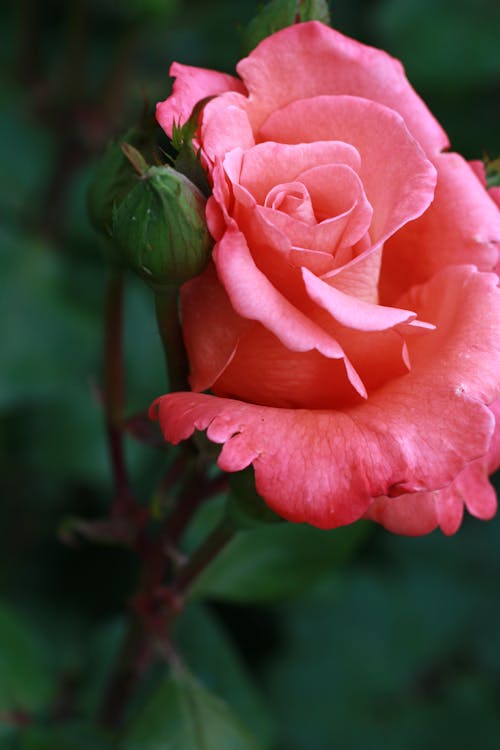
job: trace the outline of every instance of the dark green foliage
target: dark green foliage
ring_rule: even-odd
[[[265,750],[442,750],[496,749],[500,742],[498,707],[500,700],[500,523],[469,520],[450,540],[437,533],[423,539],[396,538],[365,523],[330,532],[269,521],[270,512],[260,503],[248,501],[245,474],[234,476],[231,512],[241,530],[196,585],[191,602],[176,627],[174,641],[193,677],[153,673],[135,697],[123,733],[110,737],[98,727],[97,716],[124,633],[124,617],[140,576],[135,556],[125,550],[91,544],[79,537],[70,548],[57,537],[65,517],[97,518],[108,512],[113,493],[102,416],[101,318],[106,271],[86,210],[86,191],[108,140],[137,120],[147,99],[150,109],[169,92],[168,68],[171,60],[234,72],[238,43],[237,30],[253,17],[256,2],[188,2],[91,0],[71,3],[30,1],[2,4],[0,31],[1,88],[0,159],[0,750],[152,750],[165,750],[174,735],[195,750],[200,722],[215,750],[259,747]],[[335,28],[401,57],[412,81],[449,133],[453,147],[471,159],[489,155],[488,183],[497,185],[500,132],[498,126],[498,3],[491,0],[382,0],[377,3],[339,0],[332,7]],[[165,389],[163,362],[150,293],[137,278],[128,278],[126,297],[126,414],[142,411]],[[153,451],[128,440],[125,448],[138,495],[148,501],[165,469],[165,450]],[[97,198],[100,225],[107,234],[110,214],[137,179],[119,148],[108,157],[122,187]],[[225,512],[227,496],[203,507],[181,550],[189,552]],[[182,171],[201,163],[181,137],[176,165]],[[285,4],[279,27],[296,21],[296,1]],[[164,138],[160,160],[176,157]],[[319,6],[303,2],[301,12],[319,13]],[[216,610],[199,601],[204,597],[218,601]]]

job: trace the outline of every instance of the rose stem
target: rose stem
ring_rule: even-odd
[[[134,614],[129,620],[127,632],[117,660],[116,668],[111,678],[99,715],[99,720],[102,726],[111,729],[118,729],[122,725],[129,702],[135,691],[136,687],[149,666],[150,648],[147,635],[138,617]]]
[[[127,469],[125,462],[121,426],[123,415],[124,391],[122,328],[123,330],[123,274],[121,270],[113,268],[109,271],[106,293],[104,317],[105,321],[104,346],[104,402],[107,436],[115,489],[115,497],[112,510],[112,515],[126,515],[134,505],[131,495]]]
[[[174,597],[183,599],[198,577],[234,536],[235,531],[231,524],[224,518],[217,525],[207,537],[195,551],[185,564],[181,567],[170,586],[170,590]]]
[[[203,501],[225,490],[227,486],[227,477],[224,475],[219,475],[211,479],[208,479],[198,471],[195,471],[189,484],[169,520],[164,538],[166,547],[175,549],[186,527],[196,511]]]
[[[178,288],[170,287],[155,294],[155,304],[158,327],[163,346],[167,371],[169,380],[169,392],[188,390],[187,375],[188,365],[183,341],[178,309]]]

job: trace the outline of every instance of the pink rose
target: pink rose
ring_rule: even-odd
[[[185,122],[198,100],[214,95],[202,112],[197,140],[214,192],[207,205],[207,221],[216,243],[209,268],[182,288],[183,330],[191,367],[192,392],[165,395],[153,407],[167,440],[176,444],[198,429],[223,446],[218,463],[223,470],[233,472],[254,464],[257,490],[273,510],[289,520],[330,528],[368,517],[399,533],[418,535],[440,526],[449,535],[460,526],[464,503],[472,514],[485,520],[494,514],[497,502],[487,476],[500,464],[500,440],[494,426],[500,392],[500,303],[496,267],[500,234],[500,212],[465,160],[447,150],[447,136],[406,80],[401,64],[383,52],[362,45],[315,21],[289,27],[264,40],[237,68],[240,79],[175,63],[170,72],[176,79],[173,95],[158,105],[157,119],[169,135],[174,122]]]

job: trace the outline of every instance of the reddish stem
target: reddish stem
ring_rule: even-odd
[[[203,571],[222,550],[234,536],[235,532],[233,527],[224,518],[213,530],[200,546],[196,550],[187,562],[180,570],[174,579],[170,588],[173,600],[183,600],[185,596],[196,580]]]

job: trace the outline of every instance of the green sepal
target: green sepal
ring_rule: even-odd
[[[485,160],[486,181],[488,189],[492,187],[500,187],[500,157],[492,161],[490,160]]]
[[[210,96],[199,101],[195,106],[187,122],[182,125],[174,123],[172,135],[172,146],[178,152],[173,161],[174,168],[183,174],[200,189],[203,194],[207,197],[211,194],[211,189],[205,172],[201,163],[199,149],[195,149],[193,141],[199,126],[199,119],[203,108],[214,97]]]
[[[154,151],[157,127],[153,118],[147,117],[137,126],[132,128],[121,138],[111,142],[97,166],[89,186],[87,196],[87,204],[90,221],[95,229],[103,239],[102,245],[104,253],[109,260],[116,263],[121,263],[120,255],[111,239],[114,213],[117,207],[129,192],[137,183],[138,177],[134,166],[123,150],[124,143],[131,147],[137,152],[142,152],[151,157]]]

